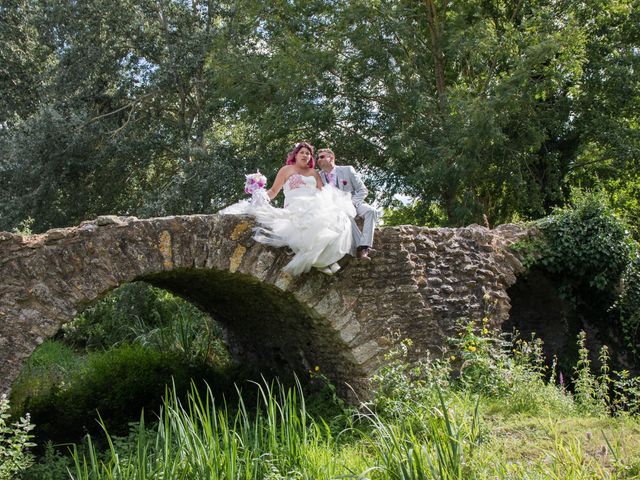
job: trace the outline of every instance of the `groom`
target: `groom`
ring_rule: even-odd
[[[321,169],[320,176],[324,185],[331,185],[343,191],[352,193],[352,201],[356,209],[357,216],[363,218],[364,221],[362,233],[353,221],[353,235],[357,248],[357,258],[361,260],[370,260],[369,256],[372,250],[374,232],[374,228],[377,221],[377,210],[364,202],[368,192],[359,175],[352,166],[335,166],[335,154],[330,148],[318,149],[318,164]]]

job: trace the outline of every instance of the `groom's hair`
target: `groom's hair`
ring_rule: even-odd
[[[318,156],[322,153],[329,153],[335,160],[335,153],[329,148],[322,148],[317,151]]]

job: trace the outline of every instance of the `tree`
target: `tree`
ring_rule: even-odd
[[[37,230],[72,223],[102,213],[149,215],[211,211],[238,198],[243,173],[259,168],[266,173],[275,172],[294,143],[302,139],[336,150],[339,162],[358,165],[381,203],[388,207],[398,191],[415,199],[409,216],[420,221],[458,225],[487,220],[490,224],[540,217],[566,202],[572,186],[605,187],[618,208],[637,220],[638,107],[638,0],[572,2],[568,0],[499,1],[387,0],[297,0],[210,2],[179,0],[50,2],[44,10],[33,0],[11,0],[11,27],[4,28],[15,67],[6,70],[5,85],[26,78],[42,78],[34,92],[13,90],[1,107],[5,123],[0,132],[0,177],[9,188],[0,193],[0,228],[10,228],[31,215]],[[33,48],[21,50],[20,41],[32,37]],[[33,15],[19,16],[28,6]]]
[[[3,191],[0,228],[9,229],[28,216],[35,218],[34,230],[76,223],[86,218],[105,213],[158,215],[172,211],[209,211],[213,206],[225,204],[230,195],[231,182],[225,174],[228,158],[235,156],[232,146],[217,141],[221,133],[214,128],[222,104],[204,78],[205,56],[215,36],[222,6],[210,9],[207,3],[166,1],[162,2],[69,2],[54,1],[35,19],[54,48],[55,59],[49,67],[50,79],[39,86],[37,106],[4,131],[0,143],[3,159],[0,165],[0,175],[8,188]],[[15,48],[21,40],[16,35],[8,45]],[[10,70],[9,75],[19,75],[19,70]],[[12,114],[7,106],[2,114]]]

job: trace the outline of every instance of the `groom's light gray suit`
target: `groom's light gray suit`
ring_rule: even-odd
[[[356,209],[357,216],[361,217],[364,220],[362,233],[354,221],[352,225],[354,242],[355,246],[373,247],[374,230],[377,219],[377,210],[363,201],[367,197],[368,191],[362,180],[353,167],[336,165],[333,170],[334,180],[331,185],[341,190],[352,194],[352,201]],[[326,172],[322,171],[320,173],[323,184],[327,185],[330,183]]]

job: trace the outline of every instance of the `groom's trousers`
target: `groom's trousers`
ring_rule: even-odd
[[[357,216],[363,218],[363,227],[361,232],[354,220],[352,223],[352,229],[354,245],[358,247],[362,246],[373,247],[374,231],[378,218],[377,210],[373,207],[365,203],[362,203],[356,207]]]

